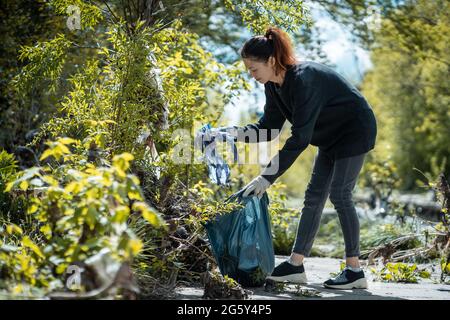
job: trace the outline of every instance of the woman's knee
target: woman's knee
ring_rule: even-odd
[[[338,189],[330,191],[330,198],[329,196],[331,203],[336,207],[334,208],[353,206],[352,196],[352,192],[344,190]]]
[[[322,202],[325,197],[326,199],[326,190],[313,188],[308,188],[305,193],[305,196],[304,205],[307,206],[315,205]]]

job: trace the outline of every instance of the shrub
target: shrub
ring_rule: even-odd
[[[85,260],[106,248],[110,250],[112,258],[118,261],[131,261],[140,251],[143,244],[127,226],[128,217],[139,215],[155,228],[163,224],[160,215],[144,202],[139,185],[139,180],[133,175],[126,173],[134,156],[128,153],[115,156],[109,166],[97,167],[87,161],[83,154],[72,153],[68,148],[83,150],[80,141],[68,138],[62,138],[48,143],[49,147],[42,156],[40,160],[49,160],[47,165],[24,170],[16,179],[8,184],[5,192],[16,193],[24,193],[31,199],[27,212],[34,228],[27,228],[27,233],[13,224],[4,225],[0,245],[0,267],[4,274],[18,282],[54,289],[49,283],[57,283],[56,288],[61,286],[61,278],[69,266]],[[12,292],[20,292],[21,288],[15,287]]]

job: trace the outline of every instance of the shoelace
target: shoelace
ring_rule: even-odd
[[[346,270],[349,270],[346,268],[340,272],[335,278],[333,278],[334,281],[339,282],[343,282],[347,280],[346,274]]]

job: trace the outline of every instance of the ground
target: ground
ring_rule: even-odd
[[[321,284],[330,277],[330,273],[338,272],[341,260],[329,258],[308,258],[305,261],[305,268],[308,280],[308,284],[300,287],[293,285],[287,285],[281,294],[266,292],[263,287],[259,288],[252,288],[249,299],[254,300],[287,300],[298,299],[357,300],[450,300],[450,285],[442,284],[438,282],[439,277],[438,270],[432,273],[431,279],[420,279],[417,284],[374,282],[372,273],[364,266],[364,270],[369,283],[369,288],[366,290],[338,290],[326,289]],[[199,288],[177,287],[178,299],[202,299],[203,292],[203,288]],[[288,258],[281,256],[276,256],[276,265]],[[296,293],[300,289],[300,294]]]

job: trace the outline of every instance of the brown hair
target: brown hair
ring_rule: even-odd
[[[277,74],[282,70],[286,70],[289,66],[294,65],[297,61],[291,41],[288,34],[279,28],[273,27],[268,27],[264,36],[255,36],[246,41],[240,51],[241,57],[264,62],[268,61],[269,57],[273,56],[275,60],[275,73]]]

